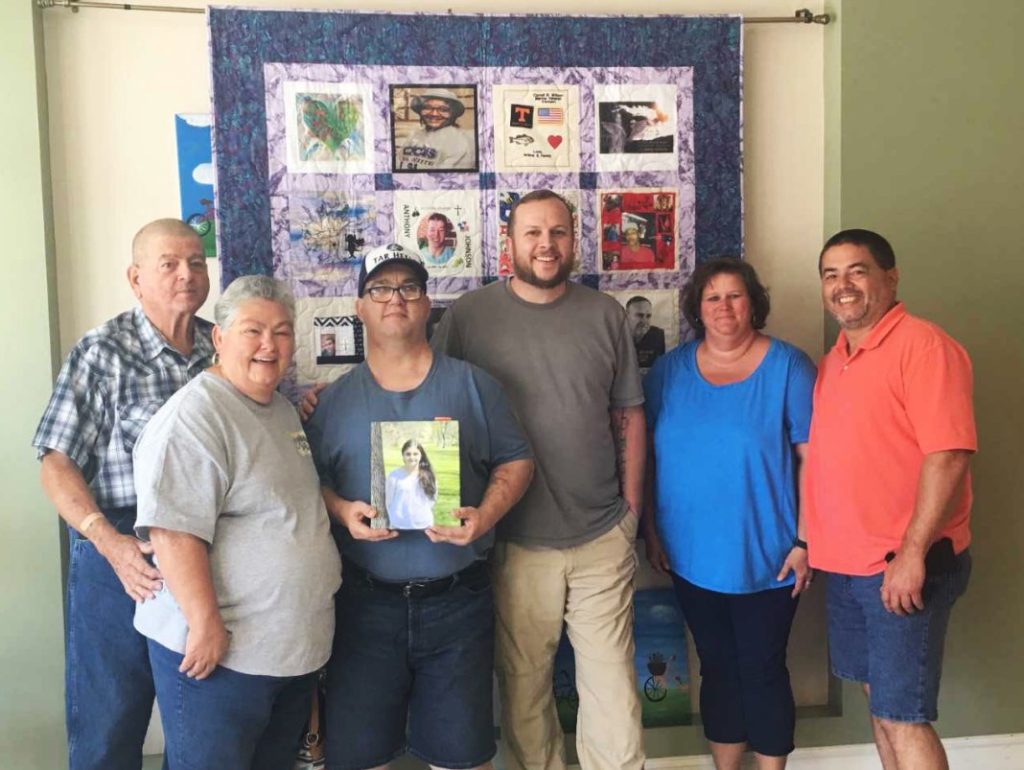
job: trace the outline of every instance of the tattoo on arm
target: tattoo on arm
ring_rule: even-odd
[[[620,487],[620,493],[634,513],[639,514],[642,508],[645,465],[647,444],[645,416],[641,405],[611,410],[611,426],[616,454],[616,461]]]
[[[486,514],[487,528],[493,527],[524,494],[533,474],[534,464],[531,459],[521,459],[503,463],[494,469],[478,509]]]

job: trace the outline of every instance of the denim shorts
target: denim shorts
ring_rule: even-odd
[[[891,721],[921,723],[936,720],[944,640],[952,606],[966,589],[971,569],[971,555],[966,550],[956,557],[954,568],[947,574],[927,577],[923,590],[925,609],[908,615],[891,614],[882,605],[880,591],[884,573],[865,577],[832,573],[828,575],[827,597],[829,648],[832,673],[838,677],[868,684],[870,688],[870,710],[873,716]]]
[[[293,766],[298,754],[303,727],[310,714],[311,702],[316,680],[316,672],[291,678],[245,674],[218,665],[208,678],[201,680],[190,678],[179,671],[183,656],[149,639],[148,645],[165,739],[165,766],[175,770],[277,770]]]
[[[346,568],[342,587],[336,599],[337,622],[332,655],[327,667],[326,750],[327,770],[361,770],[383,765],[407,751],[431,765],[452,768],[472,768],[488,762],[495,754],[493,706],[494,612],[490,579],[486,569],[477,570],[473,580],[461,580],[445,592],[425,598],[408,597],[376,587]]]

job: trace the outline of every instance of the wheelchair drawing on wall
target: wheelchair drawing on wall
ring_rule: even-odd
[[[667,661],[661,652],[653,652],[648,656],[647,667],[650,675],[644,683],[644,695],[650,702],[658,702],[664,700],[668,693],[668,688],[666,683],[668,670],[671,662],[675,660],[675,655]]]
[[[200,198],[199,203],[203,208],[202,212],[193,213],[187,217],[185,221],[199,236],[202,242],[205,256],[212,257],[216,256],[215,212],[214,201],[207,198]]]
[[[214,225],[215,219],[215,210],[213,202],[206,198],[202,198],[198,201],[204,208],[203,213],[193,213],[187,219],[187,224],[193,228],[201,237],[206,235],[210,232]]]

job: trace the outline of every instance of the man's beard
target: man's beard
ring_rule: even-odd
[[[573,264],[572,260],[565,260],[559,256],[559,266],[555,275],[549,279],[541,279],[535,273],[532,267],[532,261],[528,260],[524,261],[513,258],[513,271],[516,278],[526,283],[541,289],[552,289],[564,283],[572,272]]]

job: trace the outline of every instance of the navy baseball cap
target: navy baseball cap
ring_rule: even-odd
[[[377,247],[368,252],[363,262],[358,281],[358,296],[364,296],[366,282],[376,271],[385,266],[395,264],[405,265],[411,269],[425,290],[428,277],[428,273],[419,254],[406,250],[401,244],[391,243],[386,245]]]

